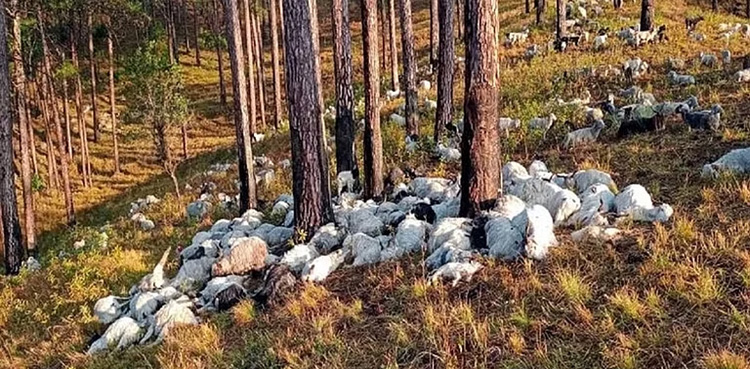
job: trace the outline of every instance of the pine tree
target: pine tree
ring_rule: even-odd
[[[380,199],[384,190],[383,171],[382,142],[380,127],[379,94],[380,80],[378,55],[377,0],[361,0],[364,64],[365,116],[364,143],[364,199]],[[395,0],[391,0],[392,7]],[[395,56],[395,47],[392,52]],[[391,28],[395,26],[392,21]]]
[[[357,164],[355,154],[354,142],[356,133],[353,114],[352,62],[351,45],[351,35],[349,25],[349,5],[347,0],[333,0],[332,8],[334,51],[334,75],[336,83],[336,156],[337,172],[350,171],[356,168]]]
[[[462,156],[461,197],[460,216],[465,217],[475,217],[482,211],[491,208],[497,199],[500,176],[499,143],[497,122],[499,85],[497,72],[498,58],[498,38],[496,24],[498,8],[497,2],[493,0],[467,0],[465,9],[466,15],[466,33],[465,46],[467,54],[465,76],[464,129],[461,146]]]
[[[454,62],[454,47],[453,0],[440,0],[438,9],[440,30],[439,43],[438,93],[438,97],[434,133],[434,140],[436,144],[440,142],[440,137],[444,128],[447,124],[452,122],[453,116],[453,84]]]

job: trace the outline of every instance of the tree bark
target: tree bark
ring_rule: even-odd
[[[195,60],[196,66],[200,67],[201,65],[200,46],[199,42],[200,28],[200,23],[199,18],[200,14],[199,9],[198,0],[193,0],[193,38],[195,50]]]
[[[380,50],[381,53],[380,60],[381,69],[384,70],[387,68],[388,56],[388,49],[389,45],[388,40],[388,32],[381,32],[381,41],[382,47]],[[387,20],[386,9],[388,0],[379,0],[379,7],[378,5],[379,15],[380,29],[383,30],[388,29]]]
[[[265,81],[263,65],[263,53],[262,36],[260,24],[257,13],[252,13],[253,37],[255,50],[254,54],[255,58],[257,78],[258,102],[262,130],[266,128],[265,91]]]
[[[712,0],[712,9],[714,12],[718,12],[719,10],[719,5],[718,0]]]
[[[6,45],[8,46],[5,1],[0,1],[0,46],[0,105],[0,199],[0,215],[2,219],[0,226],[2,233],[4,264],[5,274],[12,275],[19,273],[23,257],[23,249],[21,229],[18,212],[15,185],[15,177],[13,157],[13,121],[10,94],[11,89],[10,74]],[[23,122],[24,110],[18,110],[19,123]],[[21,96],[23,90],[15,90],[20,100],[24,100]],[[26,150],[26,171],[28,171],[28,150]],[[11,9],[16,9],[12,5],[18,0],[11,0]],[[24,132],[24,127],[20,124],[19,131]]]
[[[94,138],[93,136],[94,142],[99,142],[100,130],[100,124],[98,115],[97,98],[97,67],[95,57],[93,34],[93,27],[92,14],[90,11],[87,18],[88,32],[88,41],[89,61],[91,84],[91,102],[93,118]]]
[[[175,64],[177,59],[176,51],[175,45],[177,41],[174,38],[173,29],[172,6],[172,0],[165,0],[165,18],[167,38],[167,43],[169,58],[171,64]]]
[[[111,26],[111,21],[108,21],[107,36],[107,43],[109,63],[109,88],[110,110],[110,116],[112,129],[113,139],[114,162],[115,170],[115,174],[120,174],[121,172],[119,155],[118,134],[116,110],[116,97],[114,75],[115,64],[114,57],[114,50]]]
[[[418,121],[417,102],[416,77],[416,65],[414,53],[414,35],[412,21],[412,17],[411,0],[399,0],[401,9],[400,18],[402,29],[402,48],[405,83],[405,91],[406,99],[405,103],[406,127],[407,136],[418,135],[419,131]]]
[[[11,53],[14,66],[13,71],[13,84],[15,87],[18,98],[16,99],[20,134],[21,150],[21,165],[22,191],[24,202],[24,231],[26,242],[26,252],[33,255],[36,254],[36,237],[35,233],[36,225],[35,219],[34,200],[31,186],[32,178],[30,163],[30,150],[32,130],[30,128],[30,124],[22,113],[26,110],[26,98],[22,95],[26,87],[26,79],[23,62],[22,52],[21,17],[18,0],[9,0],[9,10],[12,20],[12,26],[13,40]]]
[[[236,131],[240,188],[240,212],[242,213],[257,206],[257,199],[255,189],[254,171],[253,167],[254,161],[251,144],[251,138],[247,100],[247,92],[245,74],[243,45],[238,10],[237,0],[223,0],[224,6],[226,35],[228,43],[233,82],[234,118]]]
[[[68,164],[68,157],[66,154],[64,136],[59,114],[56,94],[52,76],[52,69],[50,59],[50,51],[48,45],[44,28],[44,23],[42,15],[41,6],[37,7],[37,17],[40,34],[43,53],[44,73],[43,80],[47,80],[47,94],[49,98],[50,108],[52,112],[54,126],[53,129],[57,142],[58,155],[60,160],[60,169],[62,176],[62,182],[68,225],[71,226],[76,223],[75,212],[70,180],[70,174]],[[51,146],[48,150],[52,150]]]
[[[253,134],[257,133],[256,120],[257,116],[256,103],[256,95],[255,84],[254,65],[255,61],[253,55],[252,26],[250,12],[250,0],[243,0],[244,20],[245,43],[243,49],[246,53],[247,71],[246,77],[248,94],[249,120],[250,133]]]
[[[750,0],[747,0],[746,3],[746,17],[749,18],[750,18]]]
[[[439,0],[430,0],[430,61],[431,71],[434,72],[437,68],[438,63],[439,31],[439,25],[438,4]]]
[[[26,124],[26,132],[28,132],[29,142],[29,151],[30,149],[33,168],[33,175],[39,175],[39,170],[34,131],[32,125],[31,109],[29,108],[33,105],[31,102],[31,97],[33,94],[30,87],[32,81],[25,81],[27,82],[24,88],[25,95],[21,94],[18,94],[17,98],[23,98],[24,100]],[[22,149],[20,143],[21,140],[19,136],[19,153]]]
[[[652,30],[653,26],[654,10],[654,0],[642,0],[641,19],[641,30],[643,31]]]
[[[377,26],[377,0],[361,0],[364,64],[365,123],[364,136],[364,199],[381,199],[384,187],[383,172],[382,141],[380,127],[380,110],[379,95],[380,81],[377,42],[378,31]],[[391,25],[392,37],[395,33],[394,29],[395,25],[393,14],[393,0],[391,0]],[[394,46],[393,55],[397,54]],[[399,89],[396,84],[394,90]]]
[[[464,36],[464,7],[463,9],[464,4],[464,0],[456,0],[455,8],[456,10],[456,16],[455,20],[457,29],[457,35],[459,40],[463,40]]]
[[[530,14],[530,0],[525,0],[525,14]]]
[[[270,0],[269,15],[272,49],[272,60],[274,92],[274,128],[278,130],[281,124],[282,114],[282,101],[281,94],[282,92],[281,81],[279,40],[278,17],[278,7],[276,3],[279,0]]]
[[[390,31],[391,69],[391,85],[393,91],[400,91],[399,74],[398,70],[399,68],[398,61],[396,24],[395,9],[395,0],[387,0],[389,3],[389,21]],[[379,79],[379,71],[378,73],[378,81]],[[373,17],[377,17],[374,14]]]
[[[319,152],[323,175],[321,181],[322,198],[325,203],[322,206],[324,219],[334,219],[333,208],[330,203],[331,195],[330,181],[328,175],[329,162],[328,161],[328,151],[326,135],[327,133],[324,116],[325,107],[323,98],[322,77],[320,51],[320,43],[319,24],[317,6],[317,0],[309,0],[310,24],[312,33],[313,59],[318,93],[319,121],[321,135],[320,138]],[[377,48],[377,38],[375,47]]]
[[[475,217],[482,211],[491,208],[497,199],[500,175],[499,147],[497,120],[499,83],[496,72],[498,61],[498,32],[496,19],[498,10],[497,2],[493,0],[466,0],[466,34],[465,47],[467,52],[465,72],[465,106],[464,131],[461,144],[462,156],[461,197],[460,216],[465,217]]]
[[[295,0],[284,0],[284,12],[286,56],[286,70],[288,110],[292,145],[293,187],[297,241],[303,242],[314,234],[319,227],[333,220],[330,194],[325,188],[328,181],[328,168],[322,154],[324,135],[319,100],[319,86],[316,75],[315,36],[313,17],[315,13],[310,2]]]
[[[439,42],[440,43],[439,52],[438,87],[438,96],[434,134],[434,140],[436,144],[440,142],[442,131],[447,124],[452,122],[453,116],[453,94],[454,52],[453,16],[454,18],[453,5],[453,0],[440,0],[438,12],[439,16],[440,33]]]
[[[334,53],[334,73],[336,84],[336,155],[337,173],[355,170],[357,164],[354,144],[356,131],[354,123],[353,110],[352,65],[351,42],[351,34],[349,26],[349,5],[348,0],[333,0],[332,9]],[[386,46],[384,42],[383,46],[384,50]]]
[[[219,78],[220,92],[220,104],[225,107],[227,103],[227,96],[225,79],[224,74],[223,52],[220,44],[217,42],[215,46],[217,57]],[[214,18],[213,22],[214,28],[214,33],[218,35],[220,32],[220,26],[221,22],[219,13],[220,9],[217,3],[217,0],[212,0],[213,7],[214,11]]]
[[[556,0],[556,40],[560,41],[566,34],[566,0]]]
[[[181,15],[181,23],[183,30],[183,35],[184,37],[186,50],[189,55],[191,51],[190,37],[188,27],[188,20],[189,16],[187,0],[180,0],[180,10],[179,14]]]

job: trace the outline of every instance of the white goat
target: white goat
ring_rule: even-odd
[[[151,291],[158,289],[165,285],[168,282],[164,275],[164,266],[165,266],[172,247],[168,247],[151,273],[144,276],[138,284],[131,289],[130,294],[133,295],[138,292]]]
[[[721,172],[730,172],[740,174],[745,174],[750,173],[750,148],[745,148],[743,149],[736,149],[731,151],[713,163],[704,165],[701,172],[702,177],[707,178],[718,178]]]
[[[623,216],[631,216],[635,221],[654,222],[667,222],[673,213],[673,209],[665,203],[655,208],[652,202],[651,196],[642,185],[634,184],[627,187],[615,197],[615,207],[618,215]]]
[[[109,324],[121,317],[124,312],[124,308],[128,306],[127,298],[110,295],[97,301],[94,306],[94,314],[99,322],[103,324]]]
[[[558,242],[553,231],[554,226],[552,217],[548,211],[543,207],[538,205],[534,205],[526,210],[528,221],[525,232],[526,236],[525,255],[531,259],[540,260],[544,259],[548,255],[549,248],[557,246]]]
[[[543,131],[543,135],[546,139],[546,135],[549,130],[554,124],[557,119],[556,114],[552,113],[547,117],[541,117],[534,118],[529,121],[529,129],[539,130]]]
[[[87,355],[92,355],[109,350],[113,345],[118,350],[126,349],[139,341],[143,335],[143,331],[136,321],[129,317],[121,317],[109,326],[103,335],[92,344],[87,351]]]
[[[667,76],[671,83],[675,85],[682,86],[694,85],[696,82],[695,77],[688,75],[681,75],[674,71],[670,71]]]
[[[301,272],[306,264],[319,256],[318,250],[313,245],[301,244],[295,246],[284,254],[280,262],[280,263],[288,266],[293,272],[297,273]]]
[[[597,140],[601,132],[606,126],[603,120],[599,119],[600,120],[596,120],[593,126],[581,129],[571,132],[567,134],[563,145],[566,149],[594,142]]]
[[[346,252],[350,252],[354,259],[352,266],[357,266],[374,264],[380,261],[382,247],[379,240],[362,233],[356,233],[358,234],[349,235],[345,240],[343,244],[343,248]]]
[[[341,171],[337,176],[337,182],[338,196],[340,196],[342,192],[348,192],[353,193],[356,189],[357,180],[351,171]]]
[[[739,71],[735,73],[734,78],[736,82],[741,83],[745,83],[750,82],[750,69],[745,69]]]
[[[701,52],[699,56],[700,63],[704,66],[712,68],[716,66],[718,62],[717,58],[714,54]]]
[[[471,280],[474,274],[482,268],[481,264],[473,261],[467,262],[454,262],[448,263],[433,272],[430,276],[430,284],[436,284],[443,279],[450,279],[453,287],[454,287],[463,279],[467,281],[467,282]]]
[[[320,256],[306,264],[301,273],[300,279],[304,281],[316,282],[320,282],[324,280],[343,263],[347,255],[342,248],[327,255]]]

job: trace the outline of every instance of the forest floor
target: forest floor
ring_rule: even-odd
[[[91,146],[95,188],[76,188],[79,223],[73,230],[65,228],[62,194],[49,190],[37,193],[41,270],[0,279],[0,368],[310,368],[378,368],[419,367],[474,368],[750,368],[750,179],[725,177],[713,183],[700,178],[700,168],[732,149],[750,146],[750,87],[729,82],[730,75],[741,67],[740,57],[729,68],[702,69],[696,61],[699,51],[718,53],[728,45],[718,36],[717,24],[747,20],[690,7],[681,1],[657,1],[656,24],[668,24],[670,42],[632,49],[611,36],[608,49],[596,53],[588,46],[519,63],[512,62],[524,53],[524,48],[502,49],[501,114],[526,119],[547,114],[546,103],[557,96],[569,101],[588,87],[596,101],[605,99],[608,92],[629,87],[623,80],[584,77],[571,72],[588,66],[615,65],[638,55],[653,67],[637,84],[663,101],[698,96],[702,107],[721,102],[726,111],[725,124],[718,134],[691,132],[675,120],[663,131],[619,140],[607,135],[602,141],[568,153],[558,148],[567,129],[560,123],[546,139],[522,129],[501,142],[502,158],[527,164],[534,159],[544,160],[555,173],[595,167],[612,173],[617,184],[641,183],[660,202],[672,204],[676,215],[666,224],[626,226],[627,240],[613,244],[575,244],[561,234],[561,243],[544,262],[491,262],[470,282],[455,287],[426,285],[420,255],[371,267],[341,269],[320,285],[304,285],[289,302],[273,311],[258,311],[249,303],[242,303],[228,312],[212,315],[198,326],[179,328],[160,346],[138,347],[90,359],[83,354],[91,337],[102,330],[90,311],[96,299],[111,294],[126,294],[129,287],[150,270],[167,246],[186,245],[197,231],[209,227],[211,220],[199,223],[186,221],[185,206],[199,195],[195,190],[176,199],[170,182],[153,159],[150,133],[138,125],[123,125],[121,145],[124,174],[113,176],[110,136]],[[193,66],[191,57],[183,54],[185,82],[195,115],[189,130],[191,157],[179,168],[179,182],[199,189],[211,164],[233,161],[233,129],[226,110],[219,105],[215,54],[205,53],[202,67]],[[386,119],[400,102],[389,103],[382,110],[386,168],[407,164],[433,176],[456,177],[459,166],[440,164],[424,152],[405,153],[403,131]],[[553,32],[551,22],[540,29],[533,25],[533,16],[523,14],[523,2],[502,0],[502,33],[531,26],[530,43],[546,44]],[[429,1],[417,0],[414,19],[420,71],[426,70],[429,48]],[[331,101],[333,82],[329,11],[326,4],[320,9],[325,97]],[[146,213],[158,226],[144,233],[128,219],[129,202],[152,194],[164,200]],[[665,62],[669,56],[689,60],[687,73],[697,76],[697,85],[681,89],[667,83]],[[640,5],[629,2],[617,13],[606,3],[604,16],[595,19],[613,30],[637,23]],[[265,154],[276,162],[290,156],[288,133],[284,128],[254,147],[256,155]],[[361,97],[362,63],[359,6],[351,4],[356,98]],[[273,200],[279,193],[290,193],[291,174],[279,172],[273,186],[261,189],[260,199]],[[708,37],[703,43],[689,39],[684,30],[684,16],[701,13],[707,18],[697,29]],[[735,35],[728,46],[737,57],[750,53],[750,42]],[[232,192],[234,179],[230,174],[210,177],[224,192]],[[554,108],[561,121],[581,122],[580,113]],[[462,69],[457,73],[455,103],[460,113],[463,94]],[[421,122],[422,135],[431,137],[432,115],[424,112]],[[87,246],[75,251],[73,242],[84,239]],[[168,275],[175,273],[177,262],[168,264]],[[212,219],[228,216],[217,211]],[[421,73],[418,79],[435,79]],[[435,89],[426,95],[435,100]]]

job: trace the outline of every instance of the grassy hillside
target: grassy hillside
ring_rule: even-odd
[[[567,130],[559,124],[547,138],[521,130],[502,142],[503,161],[510,159],[527,164],[538,157],[557,172],[595,167],[611,172],[618,184],[641,183],[660,201],[675,206],[675,217],[665,225],[626,224],[627,238],[614,244],[575,244],[561,234],[562,243],[545,262],[491,262],[469,283],[454,288],[426,285],[420,255],[374,267],[341,269],[321,285],[306,285],[285,305],[273,311],[257,311],[247,302],[228,312],[210,316],[200,326],[180,328],[160,346],[135,348],[92,359],[82,355],[91,336],[102,329],[90,312],[95,300],[110,293],[122,294],[151,268],[167,246],[186,245],[196,231],[209,227],[209,222],[198,224],[185,220],[185,205],[199,195],[193,190],[179,199],[171,195],[171,184],[154,163],[149,133],[135,125],[123,127],[122,153],[125,175],[112,176],[109,136],[92,148],[96,188],[76,192],[81,224],[73,230],[62,229],[64,207],[60,194],[38,193],[42,271],[0,280],[0,368],[265,368],[288,367],[360,368],[435,367],[458,368],[750,368],[750,179],[725,177],[714,183],[699,179],[700,167],[733,149],[749,145],[750,87],[728,82],[728,77],[742,65],[738,57],[730,70],[701,68],[695,60],[701,50],[717,53],[728,46],[718,37],[718,23],[748,21],[730,16],[714,14],[676,1],[657,1],[656,23],[669,25],[670,42],[633,49],[612,38],[608,50],[593,53],[589,47],[518,63],[524,49],[502,49],[501,114],[527,119],[548,113],[547,102],[558,97],[569,100],[588,88],[596,100],[627,86],[623,81],[589,77],[575,72],[591,66],[618,65],[636,55],[649,62],[653,69],[638,84],[661,100],[681,100],[696,94],[704,107],[720,102],[726,110],[725,126],[719,134],[689,132],[679,121],[668,122],[666,131],[621,140],[608,136],[601,142],[568,153],[557,148]],[[210,164],[234,160],[231,146],[234,129],[219,105],[215,55],[207,54],[203,67],[184,65],[185,80],[196,116],[190,128],[192,156],[179,171],[180,182],[198,189]],[[434,162],[426,153],[407,154],[403,149],[403,131],[389,123],[383,123],[386,167],[408,164],[432,175],[455,177],[458,167]],[[533,27],[533,17],[522,13],[523,2],[501,0],[503,33],[532,24],[530,42],[544,44],[551,37],[552,25]],[[152,233],[142,232],[126,218],[130,202],[151,193],[165,200],[146,214],[158,224]],[[429,41],[429,1],[415,1],[414,17],[420,71],[426,70]],[[333,78],[328,4],[320,4],[325,97],[332,98]],[[682,89],[667,84],[665,62],[669,56],[689,60],[688,73],[696,75],[698,85]],[[629,2],[617,13],[607,2],[605,16],[596,20],[614,30],[637,23],[640,5]],[[254,148],[276,161],[289,157],[288,133],[282,130]],[[361,37],[358,5],[352,3],[355,79],[361,86]],[[693,41],[684,33],[683,16],[700,13],[707,18],[698,28],[708,37],[704,42]],[[290,190],[290,173],[278,173],[276,184],[261,191],[262,200]],[[750,53],[750,41],[735,36],[728,45],[737,57]],[[553,108],[559,118],[583,125],[580,112]],[[234,179],[221,174],[210,178],[224,191],[232,191]],[[460,110],[464,84],[458,73],[455,104]],[[432,117],[425,112],[421,124],[426,137],[431,131]],[[392,102],[382,110],[384,119],[400,102]],[[74,251],[73,241],[86,239],[86,247]],[[168,274],[172,276],[178,266],[172,261]],[[216,211],[214,219],[229,216]]]

